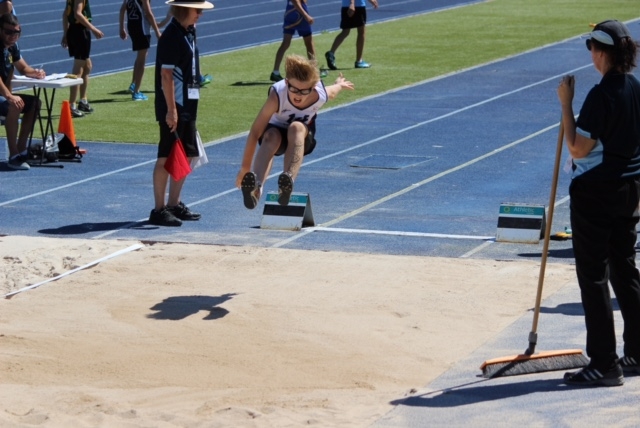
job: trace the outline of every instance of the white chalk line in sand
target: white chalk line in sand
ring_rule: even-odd
[[[9,299],[15,295],[38,287],[47,283],[57,280],[81,270],[89,268],[102,262],[121,255],[129,252],[144,248],[144,245],[140,244],[134,244],[129,247],[115,252],[109,255],[96,260],[84,265],[71,270],[64,273],[48,279],[44,281],[37,283],[6,294],[4,295],[5,299]]]

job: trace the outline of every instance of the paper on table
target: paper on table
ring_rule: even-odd
[[[61,79],[66,77],[68,75],[65,73],[54,73],[56,74],[52,74],[45,76],[44,80],[48,81]],[[13,80],[19,81],[22,80],[33,80],[35,79],[26,76],[18,75],[14,75]]]

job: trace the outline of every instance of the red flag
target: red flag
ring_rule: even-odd
[[[187,176],[192,170],[180,139],[176,135],[176,140],[165,163],[164,167],[174,180],[177,181],[181,180]]]

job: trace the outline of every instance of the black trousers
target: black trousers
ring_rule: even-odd
[[[586,353],[591,359],[590,367],[608,369],[618,357],[612,307],[608,284],[610,282],[624,321],[623,341],[625,355],[640,358],[640,275],[635,264],[636,225],[638,221],[638,206],[640,199],[640,179],[632,178],[607,181],[591,181],[575,178],[570,185],[572,242],[587,331]]]

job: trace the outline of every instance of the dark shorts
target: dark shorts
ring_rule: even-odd
[[[132,25],[128,25],[127,28],[132,45],[132,51],[138,51],[148,49],[150,48],[151,35],[145,34],[139,23],[132,23]]]
[[[285,16],[283,27],[283,34],[287,34],[294,35],[296,31],[300,37],[307,37],[312,35],[312,31],[311,26],[298,12],[294,10]]]
[[[197,143],[196,134],[197,130],[195,121],[182,122],[178,121],[177,133],[183,145],[187,157],[198,157],[199,153]],[[169,156],[172,147],[176,140],[176,134],[171,132],[165,121],[159,122],[160,132],[160,139],[157,156],[159,158],[165,158]]]
[[[341,16],[340,29],[348,29],[361,27],[365,25],[367,16],[366,13],[366,7],[356,7],[353,16],[349,17],[348,14],[348,8],[343,7],[341,10]]]
[[[15,94],[19,97],[24,101],[24,107],[21,113],[25,113],[32,110],[38,104],[38,100],[35,96],[31,95],[19,94]],[[0,96],[0,116],[6,117],[9,108],[9,104],[8,100],[4,97]]]
[[[280,131],[281,139],[281,143],[278,149],[275,154],[275,156],[279,156],[284,154],[288,146],[288,132],[287,128],[283,128],[272,124],[269,124],[265,130],[265,131],[271,128],[275,128]],[[314,137],[315,126],[312,130],[308,128],[308,132],[305,138],[304,147],[304,156],[310,154],[314,149],[316,145],[316,141]],[[259,140],[260,145],[262,141],[262,136]]]
[[[91,45],[91,33],[89,29],[80,24],[73,24],[69,26],[66,34],[69,53],[69,56],[79,60],[85,60],[90,57]]]

